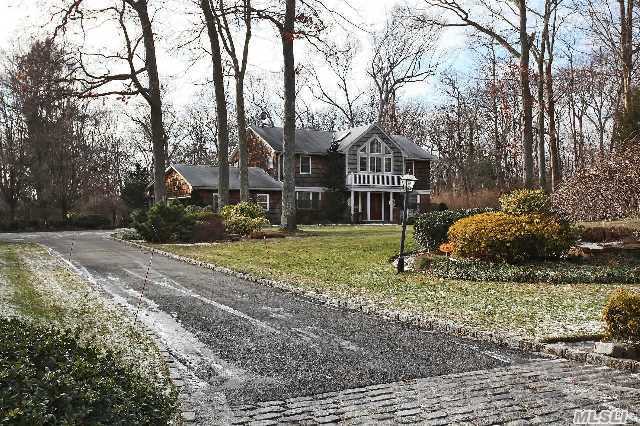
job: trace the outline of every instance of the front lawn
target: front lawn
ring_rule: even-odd
[[[408,273],[398,276],[388,259],[399,251],[400,226],[339,226],[319,227],[302,227],[302,236],[260,241],[253,240],[207,245],[160,245],[156,247],[181,255],[263,277],[295,282],[301,287],[344,297],[365,297],[384,307],[397,307],[414,311],[443,320],[452,320],[461,325],[475,326],[490,331],[506,331],[522,337],[541,339],[551,337],[572,337],[602,332],[601,311],[609,292],[617,285],[587,284],[556,285],[543,283],[533,284],[494,282],[474,282],[431,278],[421,273]],[[414,242],[409,231],[408,240],[410,250]]]

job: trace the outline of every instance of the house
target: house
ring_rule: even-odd
[[[217,201],[218,178],[219,168],[210,166],[195,166],[180,164],[173,164],[165,171],[165,183],[168,199],[174,199],[195,198],[207,204],[214,204],[214,209]],[[261,168],[251,166],[248,170],[250,198],[262,207],[267,212],[267,216],[272,223],[280,223],[281,207],[282,184]],[[239,168],[230,166],[229,173],[230,203],[236,203],[240,202],[240,187]]]
[[[295,174],[298,221],[302,223],[316,223],[324,220],[323,211],[327,208],[326,183],[329,158],[328,151],[332,145],[336,145],[345,178],[348,195],[348,211],[344,214],[355,222],[396,223],[400,221],[403,198],[403,190],[400,178],[403,174],[413,174],[418,180],[409,199],[409,209],[412,214],[427,209],[430,203],[430,163],[434,157],[405,137],[388,135],[375,123],[338,132],[307,130],[296,130],[296,161]],[[280,223],[282,192],[282,168],[283,128],[252,126],[248,128],[248,152],[250,197],[265,209],[272,223]],[[215,202],[218,182],[218,168],[175,164],[167,169],[165,176],[168,198],[179,198],[196,197],[208,203]],[[230,202],[239,202],[239,167],[230,167]],[[237,166],[238,154],[235,150],[231,156],[231,162]]]
[[[323,195],[326,191],[324,184],[329,149],[334,142],[343,157],[350,212],[353,221],[376,222],[399,222],[403,198],[400,176],[413,173],[418,179],[409,200],[409,210],[414,213],[427,209],[430,203],[430,164],[434,157],[406,137],[386,134],[376,123],[337,132],[306,130],[296,130],[296,193],[299,216],[315,219],[320,218],[324,205]],[[278,181],[282,181],[283,128],[252,126],[248,130],[248,166],[262,168]],[[238,162],[237,151],[232,153],[231,162]]]

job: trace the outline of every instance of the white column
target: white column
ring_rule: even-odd
[[[391,192],[389,193],[390,197],[389,203],[390,215],[390,222],[393,223],[393,216],[394,202],[393,193]]]
[[[382,200],[381,204],[382,212],[382,222],[386,221],[385,220],[385,192],[382,192],[381,195]]]
[[[371,210],[371,194],[368,190],[367,193],[367,220],[370,221],[371,221],[371,214],[370,216]]]
[[[351,214],[352,220],[354,215],[355,201],[354,196],[354,192],[352,189],[351,193],[350,206]]]

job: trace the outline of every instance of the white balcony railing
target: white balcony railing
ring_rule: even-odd
[[[400,175],[388,174],[364,173],[349,173],[347,176],[347,185],[356,186],[368,186],[391,187],[400,187],[401,185]]]

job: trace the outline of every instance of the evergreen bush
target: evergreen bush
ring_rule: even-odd
[[[139,373],[124,367],[113,353],[100,351],[94,347],[81,344],[74,333],[41,326],[23,320],[0,318],[0,424],[43,425],[66,424],[168,424],[174,418],[177,406],[175,393],[143,378]]]
[[[606,337],[613,340],[640,343],[640,293],[633,291],[621,288],[614,291],[610,296],[603,310],[603,318],[606,328]]]
[[[414,220],[414,238],[418,246],[430,250],[434,250],[441,244],[447,241],[447,233],[450,226],[458,220],[473,215],[493,211],[493,209],[481,208],[479,209],[465,209],[453,210],[435,211],[429,212],[416,216]]]
[[[186,212],[185,208],[182,204],[175,202],[154,204],[148,211],[140,210],[134,211],[131,215],[132,225],[145,240],[156,243],[190,241],[196,220]]]

